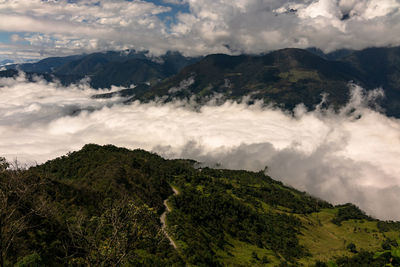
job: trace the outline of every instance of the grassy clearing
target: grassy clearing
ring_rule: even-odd
[[[304,227],[302,233],[299,237],[301,244],[308,248],[313,257],[303,259],[301,262],[307,265],[318,260],[326,261],[338,256],[352,256],[353,254],[346,248],[348,244],[353,243],[356,245],[357,250],[378,251],[386,237],[390,237],[390,234],[386,233],[384,234],[379,232],[377,226],[377,222],[373,221],[359,220],[354,220],[344,221],[341,226],[332,223],[331,221],[334,217],[338,209],[325,209],[320,212],[305,216],[299,216],[303,223]]]
[[[285,79],[292,83],[299,82],[297,81],[308,79],[314,80],[321,81],[321,79],[318,73],[319,72],[314,71],[298,70],[294,69],[289,72],[284,72],[279,74],[279,76],[283,79]]]
[[[216,251],[217,256],[221,258],[226,266],[275,266],[279,265],[279,261],[271,250],[260,248],[256,246],[231,238],[229,238],[229,244],[224,251]],[[262,261],[264,256],[268,259],[268,263]],[[256,253],[257,258],[253,257]]]

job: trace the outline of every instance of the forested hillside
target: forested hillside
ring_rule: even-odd
[[[14,163],[12,169],[3,158],[0,165],[0,226],[1,234],[0,245],[2,266],[48,266],[67,265],[110,266],[334,266],[382,266],[391,261],[393,266],[399,266],[398,245],[396,241],[400,233],[400,224],[395,222],[384,222],[371,218],[351,204],[336,206],[284,185],[261,172],[254,172],[199,168],[196,162],[189,160],[166,160],[154,154],[141,150],[131,150],[110,146],[86,145],[83,149],[26,170],[17,169]],[[166,215],[166,230],[177,246],[173,248],[161,227],[160,216],[165,210],[163,203],[165,199],[171,211]],[[173,194],[172,188],[177,189],[177,194]]]

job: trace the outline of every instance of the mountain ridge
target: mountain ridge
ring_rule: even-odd
[[[400,48],[379,48],[352,52],[351,54],[343,56],[338,60],[328,60],[303,49],[288,48],[257,56],[244,55],[238,56],[233,56],[218,54],[208,56],[196,63],[185,68],[179,73],[155,85],[148,90],[134,96],[132,100],[148,101],[157,98],[164,98],[166,102],[175,99],[186,99],[193,98],[200,103],[205,101],[216,94],[227,100],[239,100],[248,95],[251,100],[262,100],[267,104],[274,104],[289,110],[302,103],[310,110],[314,109],[321,102],[323,95],[327,96],[327,105],[338,107],[345,105],[348,101],[350,94],[349,83],[356,83],[368,91],[381,87],[386,96],[380,103],[388,116],[400,117],[400,79],[400,72],[396,66],[400,65]],[[375,65],[367,62],[375,62],[379,51],[396,55],[391,57],[391,71],[384,71],[389,68],[381,68],[377,65],[380,70],[375,72]],[[180,84],[192,79],[194,81],[186,87],[171,92],[169,88],[180,88]],[[365,59],[362,63],[357,64],[359,58]]]
[[[91,77],[90,85],[95,88],[110,88],[112,85],[128,87],[133,84],[150,83],[154,83],[176,73],[182,68],[187,65],[197,61],[200,58],[191,58],[185,57],[177,52],[169,52],[159,57],[149,57],[146,52],[133,51],[113,51],[99,52],[90,54],[76,55],[64,57],[53,57],[44,59],[34,63],[17,64],[6,66],[8,70],[15,69],[30,73],[35,73],[41,75],[52,75],[56,78],[61,80],[65,85],[78,82],[85,77]]]

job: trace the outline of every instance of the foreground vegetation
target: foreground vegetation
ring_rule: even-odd
[[[221,170],[206,168],[196,168],[196,162],[188,160],[166,160],[154,154],[139,150],[129,150],[112,146],[87,145],[81,150],[26,170],[11,168],[4,159],[0,161],[0,238],[1,266],[54,266],[63,265],[116,266],[300,266],[383,266],[390,263],[394,266],[400,266],[398,243],[400,224],[395,222],[382,222],[369,217],[352,204],[335,206],[283,185],[260,172]],[[161,228],[160,216],[165,210],[163,203],[166,198],[171,209],[166,219],[168,233],[177,245],[177,250],[172,247]],[[178,190],[180,194],[173,195],[172,186]]]

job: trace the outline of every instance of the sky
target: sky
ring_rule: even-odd
[[[97,51],[130,49],[145,50],[158,55],[170,50],[179,51],[189,56],[203,55],[213,53],[261,53],[287,47],[317,47],[327,52],[342,48],[357,49],[374,46],[400,46],[400,0],[216,0],[44,0],[0,0],[0,60],[9,59],[15,60],[38,59],[44,57],[86,53]]]
[[[400,155],[400,120],[388,117],[367,107],[371,100],[382,95],[382,91],[378,89],[367,93],[355,84],[351,86],[351,100],[338,113],[328,109],[318,108],[314,111],[307,111],[301,104],[294,110],[294,114],[257,103],[250,105],[228,101],[221,105],[215,105],[212,100],[201,108],[192,106],[190,102],[178,101],[167,103],[154,102],[146,103],[135,102],[129,105],[122,104],[125,98],[95,99],[90,96],[104,92],[91,89],[87,81],[65,87],[57,83],[47,82],[38,78],[35,82],[28,81],[22,72],[17,78],[0,78],[0,155],[11,161],[18,160],[20,164],[35,165],[80,149],[87,143],[111,144],[132,149],[140,148],[157,153],[167,158],[188,158],[197,160],[206,166],[259,171],[268,166],[267,173],[272,177],[298,189],[335,204],[354,203],[376,218],[400,220],[400,166],[398,162]]]

